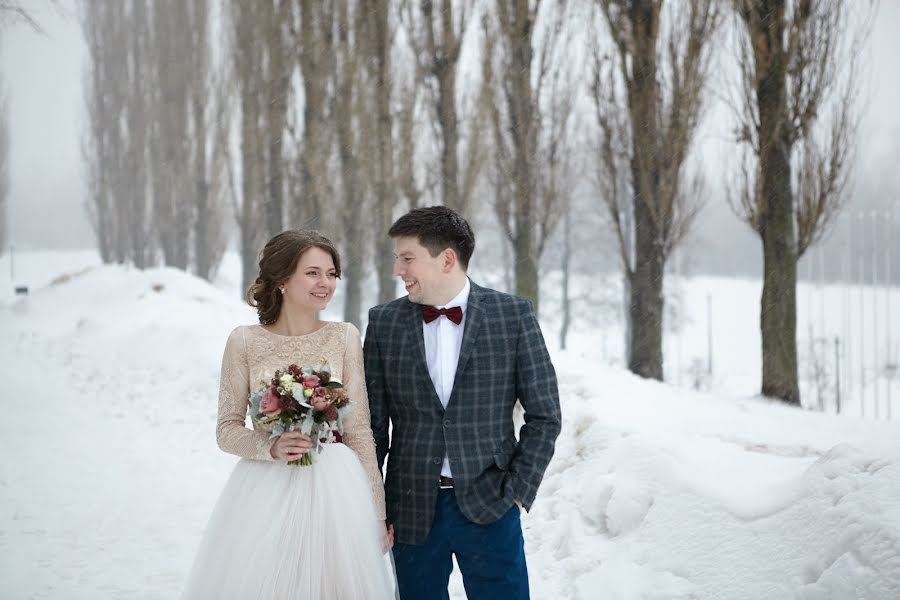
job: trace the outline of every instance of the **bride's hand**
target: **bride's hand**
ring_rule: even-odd
[[[394,544],[394,528],[392,524],[387,524],[387,528],[383,544],[383,552],[386,553],[391,550]]]
[[[310,437],[297,431],[290,431],[282,433],[270,449],[271,456],[276,459],[289,461],[298,460],[314,446]]]

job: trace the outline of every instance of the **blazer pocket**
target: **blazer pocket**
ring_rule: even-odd
[[[493,456],[495,465],[503,471],[509,471],[509,465],[514,455],[517,448],[517,442],[515,438],[505,438],[499,448],[495,451]]]

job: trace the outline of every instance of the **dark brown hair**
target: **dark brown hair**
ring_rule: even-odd
[[[265,325],[274,323],[279,316],[283,301],[283,296],[278,287],[293,274],[302,255],[311,248],[318,248],[330,254],[333,260],[337,278],[341,277],[340,257],[335,245],[327,238],[315,231],[297,229],[281,232],[267,242],[261,254],[259,262],[259,275],[246,292],[246,302],[257,309],[260,323]]]
[[[419,243],[428,250],[430,255],[434,257],[447,248],[452,248],[455,252],[463,271],[467,270],[470,259],[474,251],[475,243],[474,233],[466,220],[453,210],[444,206],[434,206],[414,209],[398,219],[392,226],[388,233],[390,237],[416,237]]]

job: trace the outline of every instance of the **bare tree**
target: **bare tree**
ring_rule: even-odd
[[[549,86],[547,107],[543,111],[546,124],[545,132],[548,142],[543,145],[539,168],[541,183],[540,206],[542,218],[547,221],[547,227],[554,223],[558,214],[562,214],[562,255],[561,259],[562,285],[560,341],[561,349],[565,349],[569,329],[572,319],[570,288],[571,267],[574,251],[573,245],[572,196],[580,165],[577,162],[576,136],[572,130],[573,118],[573,96],[571,92],[572,82],[578,78],[574,72],[567,78],[563,70],[557,69]],[[550,237],[550,228],[542,231],[539,255],[543,253],[543,246]]]
[[[208,0],[196,0],[187,6],[187,19],[185,26],[189,31],[190,53],[189,103],[191,160],[189,170],[194,182],[193,197],[193,215],[195,223],[193,234],[193,263],[197,275],[211,281],[222,259],[227,243],[227,216],[225,196],[227,181],[225,174],[226,149],[229,142],[231,112],[227,92],[227,77],[223,68],[217,77],[211,64],[209,31],[211,23]]]
[[[240,117],[240,194],[236,193],[238,189],[231,159],[226,161],[232,194],[234,212],[238,223],[242,269],[242,289],[247,289],[253,282],[258,271],[257,262],[264,238],[263,197],[265,167],[262,156],[262,109],[259,92],[263,84],[258,66],[263,58],[259,41],[261,29],[253,3],[240,2],[231,6],[229,16],[234,34],[232,49],[234,80],[239,95]]]
[[[103,1],[83,3],[82,25],[90,56],[86,89],[89,124],[83,147],[88,173],[89,198],[88,209],[102,258],[106,262],[132,262],[139,267],[148,266],[152,261],[155,245],[150,238],[150,217],[147,210],[146,145],[145,133],[148,122],[142,105],[130,101],[133,87],[144,90],[147,77],[145,55],[149,37],[145,1],[135,0],[127,3]]]
[[[288,105],[291,89],[291,79],[295,64],[291,3],[280,0],[267,0],[254,3],[263,27],[262,36],[257,42],[263,45],[263,61],[255,66],[263,71],[264,85],[257,91],[263,96],[264,142],[267,193],[264,208],[268,236],[273,236],[285,228],[286,211],[284,198],[285,180],[284,174],[286,159],[284,155],[283,140],[286,133]]]
[[[154,100],[155,61],[159,56],[152,23],[156,15],[151,14],[146,0],[133,0],[121,15],[121,28],[129,34],[121,42],[125,49],[127,76],[124,81],[110,82],[117,88],[121,100],[124,126],[119,132],[121,148],[121,162],[116,189],[121,244],[127,247],[126,257],[139,268],[151,267],[156,261],[156,250],[161,244],[164,258],[172,257],[163,241],[169,241],[158,233],[170,217],[166,212],[161,215],[154,198],[157,172],[152,169],[154,120],[151,115]],[[185,263],[168,263],[187,268]],[[167,176],[178,170],[170,167]],[[152,240],[155,235],[159,243]]]
[[[460,114],[460,110],[464,105],[464,98],[459,92],[460,58],[469,23],[476,21],[473,0],[457,2],[450,0],[423,0],[416,11],[413,4],[409,4],[408,30],[430,107],[431,116],[440,149],[439,171],[440,172],[441,203],[464,215],[469,215],[470,204],[484,154],[480,142],[480,135],[485,123],[482,103],[477,100],[470,102],[468,113]],[[464,130],[460,123],[467,124]]]
[[[83,3],[83,27],[90,55],[86,83],[89,124],[84,146],[90,194],[89,211],[104,261],[130,261],[140,268],[155,265],[160,250],[165,263],[187,270],[191,264],[202,277],[211,278],[220,261],[226,244],[221,196],[225,188],[224,153],[217,145],[228,137],[220,130],[227,122],[209,128],[209,121],[225,115],[222,84],[214,86],[208,34],[210,19],[208,0],[185,3],[168,0],[99,0]]]
[[[685,167],[697,129],[709,67],[711,39],[721,18],[715,0],[695,0],[663,10],[663,0],[597,0],[613,42],[611,49],[594,46],[594,74],[591,90],[600,135],[596,170],[603,197],[618,244],[622,268],[628,282],[628,314],[630,327],[628,369],[641,376],[661,380],[663,376],[662,334],[664,307],[663,283],[666,260],[688,231],[698,209],[697,188],[686,182]],[[633,230],[629,232],[624,215],[630,213]]]
[[[110,200],[109,189],[108,148],[110,141],[107,133],[108,127],[104,115],[108,114],[108,95],[103,93],[104,75],[100,67],[104,50],[99,23],[103,6],[98,3],[92,4],[88,3],[82,9],[82,27],[88,51],[88,67],[85,77],[85,101],[87,109],[87,129],[82,144],[82,153],[87,172],[88,199],[87,206],[88,215],[97,240],[97,245],[103,262],[112,262],[114,258],[114,239],[112,213],[109,207]]]
[[[187,270],[190,260],[190,235],[195,223],[193,211],[194,185],[187,169],[191,162],[190,118],[191,62],[192,33],[188,26],[191,19],[189,4],[175,0],[155,0],[152,4],[153,37],[149,60],[152,65],[151,109],[153,113],[153,124],[150,135],[155,225],[165,264]]]
[[[304,228],[317,229],[322,228],[325,199],[331,197],[332,189],[327,175],[334,144],[334,131],[332,117],[329,113],[329,107],[333,101],[334,93],[331,87],[331,75],[335,62],[333,47],[334,9],[332,5],[314,0],[300,0],[300,32],[294,32],[303,84],[303,111],[301,119],[302,137],[297,141],[296,126],[289,123],[288,128],[295,140],[296,168],[288,170],[288,176],[291,180],[292,199],[288,206],[290,223]]]
[[[488,15],[482,20],[486,39],[483,66],[484,83],[491,88],[485,99],[493,136],[495,163],[494,184],[497,194],[494,205],[499,224],[513,246],[515,269],[515,293],[533,302],[536,311],[539,307],[538,262],[544,244],[562,214],[540,187],[538,163],[541,143],[553,142],[541,133],[546,125],[541,109],[541,102],[548,73],[559,65],[553,62],[562,27],[564,6],[548,7],[549,16],[539,47],[535,44],[536,23],[543,4],[538,0],[503,0],[497,3],[495,16]]]
[[[762,341],[762,394],[792,404],[800,404],[796,335],[796,296],[797,262],[806,250],[822,236],[843,202],[854,149],[857,126],[856,103],[859,45],[871,26],[866,22],[854,32],[845,3],[835,0],[733,0],[740,36],[739,62],[741,73],[740,100],[732,103],[739,121],[738,140],[749,148],[742,166],[742,183],[731,204],[761,238],[764,258],[764,276],[760,317]]]
[[[369,125],[365,130],[368,134],[369,159],[367,163],[370,183],[372,187],[372,211],[376,227],[373,233],[375,271],[378,284],[378,303],[394,300],[395,285],[392,270],[392,241],[387,235],[400,194],[398,188],[398,177],[396,171],[394,129],[394,90],[400,79],[399,74],[393,74],[391,57],[395,25],[392,21],[388,0],[368,0],[363,3],[367,20],[363,23],[368,47],[364,52],[371,58],[365,63],[366,71],[360,81],[371,96],[370,102],[375,112],[374,125]],[[406,105],[406,110],[415,110],[414,106]]]
[[[360,81],[366,46],[362,35],[366,16],[364,3],[350,0],[339,0],[336,4],[335,67],[333,71],[333,84],[336,91],[335,110],[335,122],[341,186],[341,221],[343,237],[345,241],[342,269],[345,275],[343,320],[359,326],[362,307],[362,280],[364,271],[365,247],[363,240],[363,220],[360,216],[366,209],[368,195],[365,183],[361,158],[364,142],[362,135],[363,121],[368,113],[367,98]]]
[[[424,191],[425,184],[420,183],[417,172],[424,162],[419,156],[420,112],[421,73],[417,68],[405,69],[406,64],[402,59],[395,64],[394,53],[399,51],[394,42],[399,24],[405,11],[392,11],[389,0],[363,0],[362,4],[366,17],[362,23],[365,46],[360,49],[369,59],[363,62],[359,80],[360,92],[366,96],[365,104],[372,106],[374,118],[361,120],[362,143],[365,150],[362,163],[371,196],[371,212],[375,226],[372,240],[378,303],[394,300],[396,293],[396,286],[392,271],[393,265],[392,241],[387,235],[398,205],[404,197],[411,204],[417,204]]]
[[[188,55],[191,59],[190,71],[192,75],[189,82],[189,104],[192,134],[191,141],[193,145],[191,161],[195,187],[194,193],[196,226],[194,233],[194,258],[197,272],[200,276],[210,280],[214,271],[215,247],[212,243],[212,230],[216,218],[211,200],[208,152],[208,103],[213,91],[209,85],[208,4],[206,0],[196,0],[187,7],[190,51]]]

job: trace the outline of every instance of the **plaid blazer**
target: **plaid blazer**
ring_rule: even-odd
[[[385,486],[388,521],[395,525],[395,540],[400,543],[423,544],[432,526],[439,487],[439,478],[445,452],[449,458],[457,503],[467,519],[483,525],[498,520],[519,499],[529,510],[554,449],[555,440],[560,431],[561,417],[556,376],[532,307],[526,300],[471,284],[455,383],[445,411],[429,376],[425,355],[421,307],[404,297],[370,309],[364,347],[366,380],[379,468],[388,457]],[[512,411],[517,398],[525,409],[525,422],[516,440]],[[389,440],[389,421],[393,430]]]

